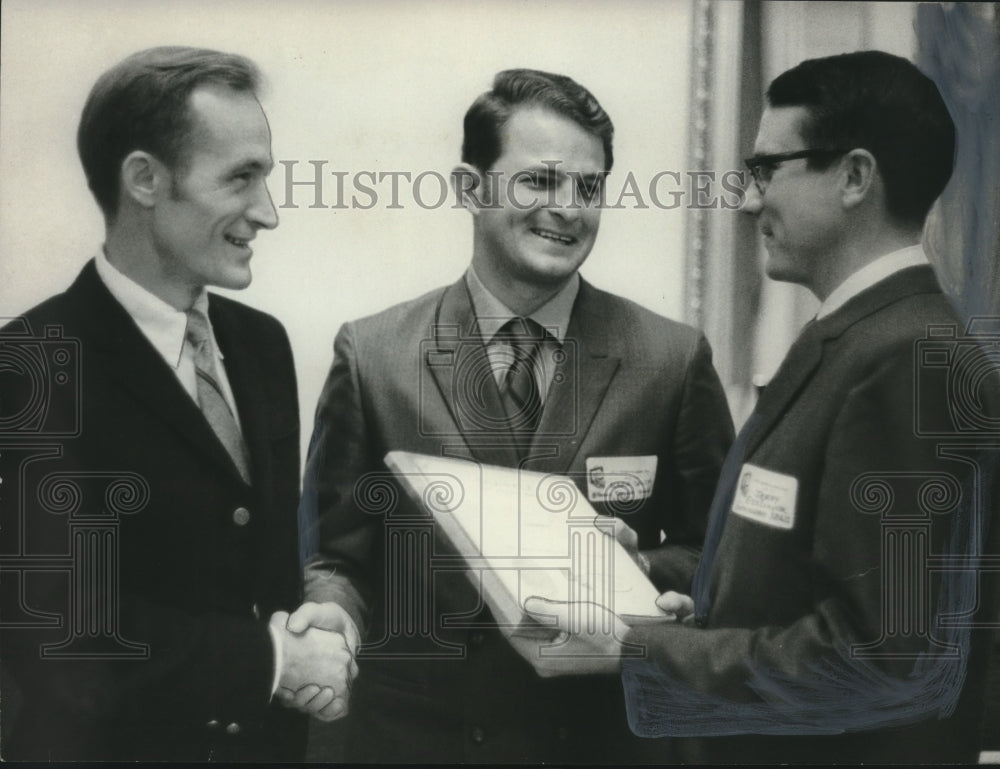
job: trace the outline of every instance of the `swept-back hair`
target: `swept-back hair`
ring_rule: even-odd
[[[170,46],[146,49],[128,57],[101,75],[93,87],[84,106],[77,134],[77,146],[89,186],[107,220],[112,222],[117,214],[121,164],[129,153],[136,150],[148,151],[171,168],[178,168],[184,160],[184,148],[193,127],[188,102],[191,92],[199,86],[210,84],[224,85],[235,90],[256,94],[260,80],[256,66],[245,57],[206,49]]]
[[[501,131],[516,108],[528,106],[541,106],[569,119],[602,142],[605,159],[605,172],[611,169],[613,162],[613,123],[594,96],[585,88],[566,76],[528,69],[509,69],[496,74],[491,90],[480,95],[469,108],[464,119],[464,136],[462,148],[462,161],[473,165],[485,173],[502,153]]]

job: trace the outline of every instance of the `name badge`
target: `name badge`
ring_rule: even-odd
[[[590,457],[586,459],[587,488],[589,502],[623,502],[647,498],[651,496],[658,458],[654,455],[631,457]]]
[[[790,530],[794,525],[798,481],[795,477],[769,470],[747,463],[742,467],[732,506],[732,512],[745,518],[779,529]]]

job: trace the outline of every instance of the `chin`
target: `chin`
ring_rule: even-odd
[[[586,258],[575,254],[541,255],[533,259],[529,265],[533,273],[543,280],[550,282],[564,281],[573,275],[582,265]]]
[[[246,288],[252,283],[252,274],[248,268],[244,271],[223,275],[216,284],[218,287],[233,290],[241,290]]]
[[[560,268],[562,269],[532,270],[529,276],[530,282],[537,286],[554,287],[560,286],[570,279],[577,270],[577,268],[570,269]]]
[[[773,266],[770,264],[765,265],[765,273],[768,278],[777,281],[787,280],[784,273],[780,267]]]
[[[783,282],[799,282],[799,276],[792,266],[781,260],[769,255],[765,265],[765,274],[772,280]]]

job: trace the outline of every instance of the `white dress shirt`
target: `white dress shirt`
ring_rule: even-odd
[[[495,380],[500,386],[514,357],[508,341],[496,338],[497,333],[510,319],[520,317],[487,289],[471,265],[466,274],[466,281],[471,296],[480,334],[484,342]],[[541,345],[538,359],[542,381],[538,382],[541,400],[544,404],[556,367],[556,352],[561,349],[580,284],[579,274],[574,274],[564,287],[553,297],[529,317],[545,329],[548,334]]]
[[[96,256],[95,265],[99,276],[112,295],[123,307],[135,322],[139,329],[174,372],[176,377],[190,397],[197,403],[197,379],[194,360],[194,351],[185,339],[187,315],[168,304],[121,272],[110,263],[102,249]],[[239,425],[239,418],[233,394],[225,371],[224,360],[209,320],[209,328],[216,361],[216,378],[224,397]],[[208,294],[203,290],[192,305],[208,318]]]
[[[921,245],[917,244],[890,253],[880,257],[853,273],[836,288],[822,303],[815,319],[822,319],[841,307],[852,298],[879,282],[904,269],[929,263]]]

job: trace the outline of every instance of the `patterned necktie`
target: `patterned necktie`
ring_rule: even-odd
[[[186,338],[194,353],[197,385],[197,398],[200,409],[234,463],[244,481],[250,484],[249,460],[239,427],[218,383],[213,345],[207,318],[200,310],[192,309],[187,312]]]
[[[539,368],[539,349],[545,335],[544,329],[536,322],[527,318],[512,318],[498,331],[497,340],[506,341],[510,346],[510,365],[501,383],[500,391],[510,430],[521,433],[534,433],[539,423],[542,410],[542,401],[538,380]]]

